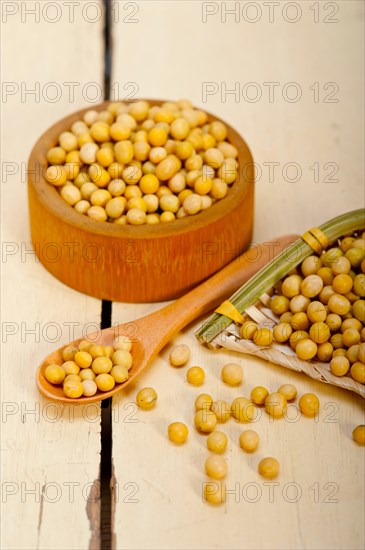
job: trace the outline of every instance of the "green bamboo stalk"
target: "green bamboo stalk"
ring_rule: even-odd
[[[241,314],[250,306],[257,302],[261,295],[268,291],[271,288],[291,270],[301,263],[305,258],[313,254],[313,250],[303,239],[299,238],[280,254],[265,266],[230,297],[230,301]],[[365,209],[359,209],[339,216],[323,224],[319,227],[326,236],[331,244],[343,235],[350,234],[365,227]],[[220,314],[215,313],[194,333],[199,341],[204,344],[208,344],[220,333],[232,323],[232,319]]]

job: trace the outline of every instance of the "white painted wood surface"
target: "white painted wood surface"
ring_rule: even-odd
[[[93,330],[100,322],[101,302],[67,288],[57,281],[36,260],[31,250],[27,211],[26,164],[31,148],[42,132],[63,116],[85,105],[81,91],[102,90],[102,22],[89,23],[82,13],[80,3],[75,2],[74,23],[69,23],[69,11],[73,4],[58,2],[58,11],[47,2],[1,2],[2,32],[1,64],[3,87],[1,110],[2,156],[1,205],[2,255],[1,271],[2,281],[2,354],[1,369],[2,407],[1,430],[1,504],[2,508],[1,547],[9,549],[88,549],[92,534],[86,510],[88,494],[99,474],[100,450],[100,405],[84,409],[51,404],[39,395],[34,382],[36,368],[44,356],[70,340],[81,335],[89,323],[93,323]],[[75,87],[74,99],[68,95],[72,81]],[[32,9],[40,10],[39,17],[28,12]],[[87,19],[95,18],[90,7]]]
[[[168,366],[168,347],[136,384],[114,400],[113,457],[117,484],[114,529],[117,549],[207,548],[360,548],[364,546],[363,501],[364,450],[354,444],[350,437],[353,426],[364,422],[360,398],[257,360],[224,352],[212,353],[195,343],[193,333],[199,322],[176,337],[175,343],[188,343],[193,351],[191,364],[202,364],[207,374],[203,388],[191,388],[185,381],[186,368],[177,370]],[[363,3],[351,0],[323,3],[298,1],[303,16],[296,24],[284,21],[296,15],[285,1],[275,8],[274,19],[270,24],[268,7],[262,7],[261,20],[249,24],[256,12],[242,12],[246,3],[241,1],[238,22],[228,15],[226,24],[222,22],[222,2],[205,2],[205,9],[218,10],[202,23],[202,1],[142,1],[113,3],[114,49],[114,91],[120,97],[186,97],[231,123],[246,139],[262,174],[256,186],[255,240],[261,241],[281,233],[304,230],[363,202]],[[98,476],[100,446],[98,409],[53,408],[40,398],[33,384],[34,371],[41,358],[54,348],[55,322],[62,328],[61,342],[68,340],[69,323],[75,323],[75,337],[87,323],[100,321],[100,302],[70,290],[51,277],[27,252],[29,243],[25,180],[20,171],[36,138],[55,120],[82,106],[100,90],[102,63],[101,23],[91,5],[84,13],[86,2],[74,3],[74,23],[68,23],[70,8],[60,1],[61,13],[50,10],[40,15],[39,24],[24,8],[31,9],[36,2],[7,2],[20,10],[5,19],[2,10],[2,80],[9,83],[7,100],[2,100],[2,163],[15,172],[2,179],[2,241],[7,243],[1,264],[3,289],[2,302],[2,548],[88,548],[91,536],[85,498],[90,486]],[[286,380],[296,384],[300,393],[313,390],[321,399],[322,407],[318,422],[308,419],[270,423],[264,415],[255,426],[261,437],[260,450],[249,456],[239,449],[236,439],[244,427],[231,420],[222,428],[229,436],[227,489],[232,490],[226,504],[216,509],[202,502],[201,492],[204,481],[205,439],[192,428],[194,397],[204,389],[217,398],[230,400],[240,393],[247,396],[255,385],[264,384],[273,390]],[[228,389],[219,379],[220,367],[232,359],[243,365],[246,377],[240,390]],[[157,309],[161,304],[113,304],[113,322],[126,322]],[[266,455],[278,456],[282,469],[276,485],[265,484],[256,471],[257,460]],[[157,408],[149,412],[138,411],[133,401],[138,387],[153,385],[160,395]],[[166,437],[167,424],[179,419],[191,426],[188,444],[180,448],[170,445]],[[303,175],[297,183],[285,181],[287,163],[297,163]],[[293,104],[283,98],[282,91],[292,92],[302,90],[302,99]],[[237,102],[229,95],[222,101],[223,85],[241,92]],[[33,328],[39,321],[40,343],[31,334],[22,339],[25,328]],[[213,92],[204,103],[201,89],[205,81]],[[257,103],[247,102],[247,93],[263,93]],[[24,93],[39,85],[39,101]],[[269,83],[277,83],[273,103],[269,99]],[[269,163],[279,163],[270,182]],[[332,90],[338,103],[323,102]],[[75,100],[69,100],[70,83],[74,82]],[[51,100],[60,89],[62,97],[53,104]],[[338,23],[324,23],[324,19],[339,19]],[[58,23],[46,22],[60,15]],[[319,102],[313,101],[318,89]],[[318,167],[319,182],[314,179]]]
[[[362,400],[356,396],[261,361],[224,351],[213,353],[198,345],[192,336],[198,322],[176,337],[175,343],[188,343],[192,350],[191,365],[199,364],[206,370],[206,381],[200,389],[188,385],[185,379],[186,368],[174,369],[168,365],[168,347],[135,385],[114,400],[113,457],[118,488],[115,521],[116,549],[205,548],[314,548],[362,548],[364,544],[363,501],[364,450],[354,444],[351,438],[352,429],[364,421]],[[330,3],[325,11],[324,3],[297,2],[303,15],[296,23],[287,23],[282,14],[293,20],[295,13],[286,2],[281,2],[270,24],[268,9],[261,4],[262,16],[258,23],[248,23],[244,18],[253,20],[255,12],[242,12],[237,23],[228,14],[226,23],[221,21],[223,3],[211,2],[209,9],[218,11],[202,23],[202,2],[171,2],[135,1],[133,25],[121,20],[114,27],[115,50],[114,79],[118,83],[133,82],[138,86],[140,97],[191,98],[194,103],[226,119],[245,137],[262,174],[256,185],[255,241],[260,241],[281,233],[301,232],[342,212],[357,208],[363,203],[363,3],[355,1]],[[238,434],[246,427],[231,420],[221,428],[229,435],[227,489],[231,490],[225,505],[215,508],[202,502],[202,485],[207,479],[204,473],[204,461],[208,453],[204,437],[193,429],[193,404],[196,395],[203,391],[229,401],[239,394],[248,396],[254,385],[263,384],[273,391],[285,382],[293,382],[301,393],[312,391],[319,396],[322,406],[318,421],[303,418],[270,422],[264,414],[255,426],[262,440],[256,454],[247,455],[238,446]],[[220,380],[220,368],[229,361],[238,361],[245,370],[244,384],[238,389],[227,388]],[[113,304],[113,322],[124,322],[153,311],[161,306]],[[138,411],[133,403],[137,389],[152,385],[159,394],[158,406],[151,412]],[[189,442],[181,448],[170,445],[166,436],[168,423],[177,420],[185,421],[190,427]],[[263,456],[278,457],[282,471],[275,483],[268,483],[257,474],[257,463]],[[234,89],[236,81],[241,94],[262,93],[262,98],[255,103],[229,95],[222,102],[221,89]],[[288,181],[295,176],[288,163],[296,163],[303,176],[296,183]],[[296,104],[284,99],[285,89],[291,98],[296,89],[303,96]],[[204,81],[215,92],[203,101],[202,88]],[[276,82],[273,103],[269,99],[269,82]],[[269,163],[276,163],[274,176],[270,182]],[[290,406],[290,419],[296,418],[296,407]],[[325,24],[324,18],[340,21]],[[241,11],[248,2],[239,2]],[[319,168],[318,183],[314,172]],[[248,88],[250,81],[259,84]],[[235,3],[225,2],[227,9]],[[314,93],[320,93],[316,103]]]

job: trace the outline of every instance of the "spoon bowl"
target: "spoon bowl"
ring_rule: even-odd
[[[113,389],[107,392],[102,392],[98,391],[94,396],[88,397],[84,396],[77,399],[70,399],[64,395],[62,385],[55,385],[50,383],[45,377],[44,373],[47,366],[51,364],[62,364],[64,361],[62,355],[64,348],[70,345],[77,347],[84,338],[80,338],[56,350],[46,357],[38,369],[36,377],[37,386],[41,394],[50,399],[65,403],[89,403],[105,399],[112,396],[118,390],[125,386],[132,381],[147,364],[146,357],[148,361],[148,350],[145,349],[145,340],[132,338],[132,346],[131,353],[133,360],[132,366],[129,372],[129,378],[125,383],[116,385]],[[147,317],[138,320],[132,323],[131,322],[102,330],[88,335],[87,339],[99,345],[105,346],[112,345],[115,338],[122,335],[130,337],[132,325],[134,333],[143,329],[143,322]]]
[[[121,384],[116,384],[114,388],[107,392],[97,392],[94,396],[72,399],[65,396],[61,385],[56,386],[48,382],[44,374],[47,366],[54,363],[63,364],[62,352],[65,347],[71,345],[78,346],[82,338],[69,343],[48,355],[43,361],[37,370],[36,379],[37,386],[41,394],[50,399],[65,403],[90,403],[99,401],[110,397],[127,386],[156,356],[175,334],[194,320],[218,306],[223,300],[228,298],[232,293],[276,256],[281,253],[293,242],[297,239],[298,235],[288,235],[259,245],[247,251],[203,283],[176,301],[149,315],[128,323],[104,329],[89,336],[89,340],[101,345],[112,345],[114,339],[118,336],[125,335],[130,337],[132,341],[132,347],[131,351],[133,362],[128,380]]]

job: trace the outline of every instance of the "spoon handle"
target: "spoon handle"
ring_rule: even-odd
[[[164,335],[159,341],[158,350],[162,349],[176,333],[198,317],[210,311],[219,305],[241,286],[265,265],[297,239],[298,235],[288,235],[261,244],[254,247],[239,256],[225,267],[201,284],[176,301],[168,305],[149,316],[151,330],[150,334],[156,336],[156,326],[159,326],[159,335]]]

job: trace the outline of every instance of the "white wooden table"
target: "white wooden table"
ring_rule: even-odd
[[[272,423],[264,415],[255,426],[261,437],[261,448],[252,456],[245,455],[236,444],[242,426],[231,420],[224,428],[229,437],[227,488],[230,492],[226,504],[216,508],[202,502],[203,467],[207,451],[204,437],[191,428],[187,445],[173,448],[166,438],[167,424],[177,419],[192,425],[194,396],[200,391],[185,383],[185,371],[169,368],[167,347],[138,381],[113,400],[111,433],[103,421],[103,450],[101,446],[101,407],[62,407],[40,398],[33,380],[37,364],[52,350],[100,323],[102,302],[74,291],[57,282],[37,261],[30,245],[26,190],[26,160],[35,140],[48,126],[68,113],[103,98],[105,6],[100,2],[1,1],[2,134],[1,216],[2,220],[2,383],[1,454],[2,549],[155,549],[170,548],[355,549],[364,547],[364,451],[351,440],[352,427],[364,422],[362,399],[256,359],[221,351],[214,354],[198,345],[192,335],[199,322],[175,337],[174,343],[187,343],[192,349],[193,363],[203,365],[207,374],[204,391],[231,401],[239,391],[223,386],[219,378],[221,366],[234,359],[244,367],[245,379],[240,392],[246,395],[259,383],[274,390],[284,382],[294,382],[299,392],[314,391],[323,404],[318,420],[279,421]],[[364,203],[363,99],[364,85],[364,6],[361,1],[221,2],[139,0],[111,2],[111,28],[113,39],[111,90],[118,97],[185,97],[226,120],[243,135],[253,151],[257,173],[254,241],[261,241],[284,233],[300,232]],[[161,304],[112,304],[112,322],[124,322],[156,310]],[[257,475],[257,461],[266,454],[279,457],[282,469],[276,482],[267,483]],[[137,411],[134,401],[137,388],[148,385],[155,387],[159,395],[158,406],[151,412]],[[105,478],[108,468],[108,438],[112,438],[113,494],[110,515],[105,517]],[[101,526],[99,487],[101,451],[104,500]]]

